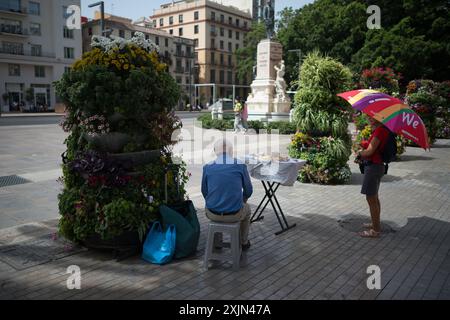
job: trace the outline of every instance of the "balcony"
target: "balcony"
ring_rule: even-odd
[[[17,50],[4,48],[0,48],[0,54],[4,54],[16,56],[23,56],[41,58],[56,58],[56,54],[42,52],[38,55],[30,50],[26,50],[20,49]]]
[[[1,5],[0,6],[0,13],[4,13],[14,15],[22,16],[26,16],[28,13],[26,8],[25,7],[15,8],[7,6]]]
[[[5,24],[1,24],[0,27],[0,33],[4,35],[9,35],[23,37],[27,37],[29,34],[28,30],[23,28],[20,26],[11,25]]]

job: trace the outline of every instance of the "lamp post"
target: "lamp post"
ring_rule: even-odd
[[[100,1],[89,5],[88,7],[91,8],[98,6],[100,6],[101,16],[101,36],[104,36],[105,32],[105,16],[104,5],[104,1]]]

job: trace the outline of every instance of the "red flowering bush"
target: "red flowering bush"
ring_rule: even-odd
[[[360,77],[359,87],[366,89],[370,89],[368,88],[379,90],[385,92],[389,94],[398,94],[399,90],[399,81],[401,78],[401,74],[396,72],[392,69],[388,67],[387,68],[379,67],[368,69],[364,69]]]

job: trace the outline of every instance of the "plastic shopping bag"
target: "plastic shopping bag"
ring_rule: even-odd
[[[160,222],[155,222],[150,230],[144,243],[142,257],[145,260],[151,263],[161,265],[169,263],[172,259],[174,255],[176,246],[176,230],[175,225],[168,225],[164,232],[162,228]]]
[[[177,232],[175,256],[178,259],[187,257],[196,253],[200,235],[200,225],[197,217],[197,213],[193,204],[192,201],[185,201],[176,205],[169,206],[161,205],[160,210],[162,223],[164,227],[175,224]]]

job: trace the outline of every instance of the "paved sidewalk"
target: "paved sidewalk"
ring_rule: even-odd
[[[190,259],[177,261],[165,266],[150,265],[137,257],[120,262],[113,260],[111,254],[92,251],[71,251],[66,247],[61,258],[41,264],[33,265],[33,260],[23,262],[22,266],[10,262],[21,260],[15,255],[19,252],[37,253],[54,248],[62,248],[60,241],[51,239],[57,224],[56,220],[29,224],[0,230],[0,299],[450,299],[450,140],[440,140],[431,153],[409,147],[402,161],[393,164],[381,187],[382,215],[385,233],[380,239],[360,239],[356,233],[361,230],[361,224],[368,221],[368,210],[363,196],[359,195],[361,178],[357,168],[352,164],[354,174],[351,182],[343,186],[325,186],[297,184],[292,188],[281,188],[278,197],[290,223],[297,223],[297,227],[279,236],[273,234],[280,228],[272,211],[266,211],[265,220],[251,225],[250,234],[251,248],[245,256],[240,271],[233,272],[229,263],[217,263],[207,271],[202,270],[207,221],[202,210],[204,203],[197,189],[190,188],[192,199],[197,207],[201,225],[201,237],[197,254]],[[67,267],[72,265],[80,266],[82,275],[81,290],[68,290],[65,285],[68,278]],[[381,273],[381,290],[367,289],[367,268],[372,265],[380,266]],[[262,187],[255,181],[256,192],[250,203],[257,204],[263,195]]]

